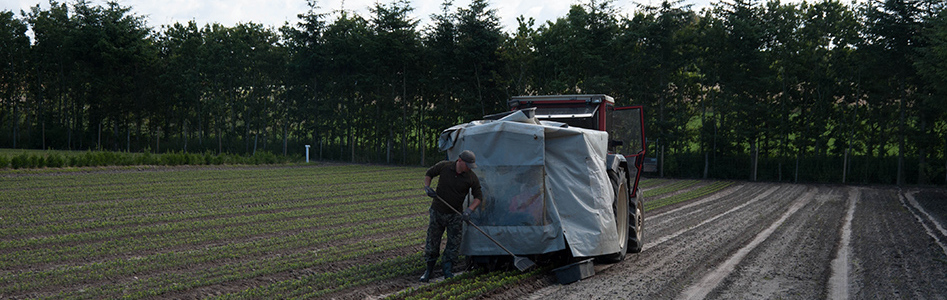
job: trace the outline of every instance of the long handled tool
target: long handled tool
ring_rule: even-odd
[[[512,256],[514,257],[514,265],[517,269],[521,271],[525,271],[535,266],[535,263],[529,259],[524,257],[517,256],[493,238],[480,228],[474,224],[469,220],[465,220],[465,222],[476,229],[494,243]],[[435,197],[456,213],[460,215],[463,214],[453,207],[438,195]]]

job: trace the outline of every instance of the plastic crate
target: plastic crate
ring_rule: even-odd
[[[588,259],[557,268],[553,270],[560,284],[569,284],[594,275],[593,259]]]

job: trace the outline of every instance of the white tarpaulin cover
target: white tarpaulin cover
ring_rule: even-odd
[[[471,214],[471,221],[517,255],[540,254],[564,249],[567,241],[574,256],[594,256],[613,253],[620,251],[612,206],[614,194],[605,169],[608,138],[606,132],[564,126],[560,123],[535,121],[519,111],[502,119],[494,121],[476,121],[451,127],[442,133],[439,140],[440,149],[448,152],[449,159],[454,160],[464,150],[472,150],[476,155],[476,173],[480,180],[484,197],[482,204]],[[465,255],[509,255],[469,225],[465,230],[461,251]]]

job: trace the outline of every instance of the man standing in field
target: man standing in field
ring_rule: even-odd
[[[428,282],[432,276],[439,253],[441,238],[446,228],[447,236],[447,243],[444,249],[443,270],[445,278],[453,277],[451,270],[454,261],[456,260],[462,236],[462,226],[465,220],[469,220],[470,213],[481,203],[482,193],[479,178],[470,170],[476,168],[474,152],[466,150],[460,154],[458,159],[454,161],[441,161],[427,170],[424,179],[424,189],[428,196],[434,198],[429,212],[430,218],[424,255],[427,265],[426,271],[420,278],[420,282]],[[464,200],[469,191],[474,196],[468,208],[462,208]],[[436,191],[430,187],[433,178],[440,176]],[[458,215],[455,211],[463,211],[463,215]],[[439,197],[445,201],[436,199]]]

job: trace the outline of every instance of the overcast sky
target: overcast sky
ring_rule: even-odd
[[[200,26],[215,22],[228,26],[232,26],[239,22],[255,22],[267,26],[280,27],[287,21],[293,24],[297,21],[297,15],[308,10],[305,0],[117,0],[122,6],[131,6],[135,14],[148,16],[148,25],[157,29],[161,25],[194,20]],[[553,20],[566,15],[571,5],[577,3],[586,3],[586,0],[490,0],[490,7],[496,10],[505,31],[512,32],[517,27],[516,18],[521,15],[537,19],[537,26],[548,20]],[[367,19],[371,16],[368,8],[377,2],[390,4],[393,0],[320,0],[320,12],[330,13],[341,10],[354,11]],[[410,0],[414,9],[413,18],[421,22],[422,26],[430,22],[430,15],[441,13],[442,0]],[[11,10],[17,13],[21,10],[28,11],[30,7],[40,4],[42,8],[49,9],[49,0],[0,0],[0,10]],[[660,0],[617,0],[613,3],[625,14],[630,15],[637,6],[636,3],[659,5]],[[695,11],[708,6],[711,0],[685,0],[685,4],[692,4]],[[467,7],[471,0],[454,0],[454,11],[459,7]],[[90,0],[91,3],[104,6],[107,1],[101,0]],[[327,20],[331,22],[339,15],[335,14]],[[74,0],[60,0],[60,2],[74,3]],[[801,0],[789,0],[795,2]]]

